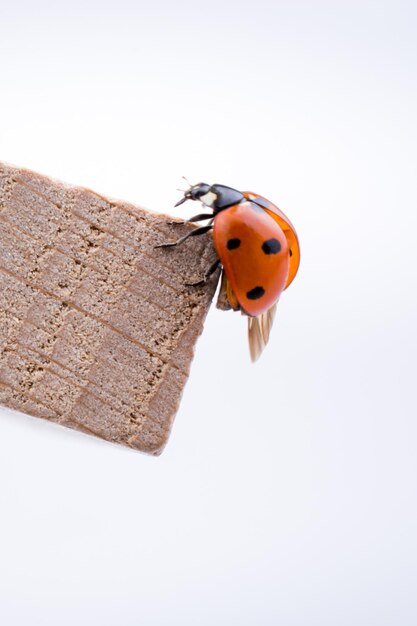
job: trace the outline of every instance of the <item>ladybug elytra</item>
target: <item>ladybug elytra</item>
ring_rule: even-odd
[[[197,236],[213,230],[213,241],[218,258],[207,271],[202,280],[191,285],[198,286],[206,282],[220,265],[223,269],[220,295],[227,304],[225,308],[240,309],[248,318],[248,331],[250,352],[253,362],[259,357],[268,341],[277,303],[282,291],[286,289],[293,280],[298,270],[300,259],[300,252],[297,234],[292,224],[281,210],[265,198],[252,192],[241,192],[233,188],[218,184],[199,183],[190,187],[175,207],[189,200],[199,201],[212,213],[202,213],[194,216],[186,222],[209,221],[207,225],[198,227],[176,241],[159,245],[158,247],[176,246],[192,236]],[[184,222],[172,222],[179,224]]]

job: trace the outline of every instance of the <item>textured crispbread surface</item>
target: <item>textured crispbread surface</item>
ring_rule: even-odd
[[[183,286],[186,280],[197,280],[216,258],[210,235],[190,239],[177,249],[154,249],[155,244],[176,239],[192,226],[168,226],[164,215],[154,214],[124,202],[109,200],[89,190],[65,185],[32,172],[0,164],[0,404],[149,453],[158,454],[164,447],[188,376],[195,343],[199,335],[215,289],[217,273],[205,287],[193,288]]]

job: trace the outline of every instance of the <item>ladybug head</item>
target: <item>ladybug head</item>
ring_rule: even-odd
[[[210,185],[203,183],[199,183],[192,186],[185,192],[183,197],[174,206],[178,206],[188,200],[202,200],[202,197],[206,195],[210,190]]]
[[[241,202],[245,199],[242,192],[227,186],[218,184],[210,185],[204,183],[200,183],[191,186],[184,194],[184,197],[174,206],[179,206],[187,200],[199,200],[206,206],[212,209],[214,213],[218,212]]]

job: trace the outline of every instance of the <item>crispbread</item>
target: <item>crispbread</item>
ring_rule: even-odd
[[[210,235],[190,239],[179,248],[155,249],[155,244],[174,239],[186,233],[190,225],[169,226],[165,215],[151,213],[131,204],[107,199],[89,190],[65,185],[30,171],[0,164],[0,401],[3,405],[153,454],[160,453],[166,442],[188,376],[195,345],[215,290],[217,274],[203,287],[193,288],[184,286],[186,279],[197,280],[216,258]]]

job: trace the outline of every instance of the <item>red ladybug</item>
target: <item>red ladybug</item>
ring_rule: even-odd
[[[156,247],[166,247],[178,245],[191,236],[198,236],[213,229],[214,245],[219,258],[207,271],[202,279],[192,286],[203,285],[221,264],[223,269],[220,296],[227,304],[226,308],[239,309],[248,316],[248,329],[250,353],[253,361],[258,358],[268,341],[277,303],[282,291],[287,288],[294,278],[298,270],[300,259],[299,243],[295,229],[284,213],[264,197],[251,192],[242,192],[220,184],[210,185],[202,182],[190,187],[175,207],[188,200],[199,200],[206,207],[211,209],[212,213],[202,213],[190,218],[189,222],[210,220],[207,225],[196,228],[175,242],[163,244]]]

